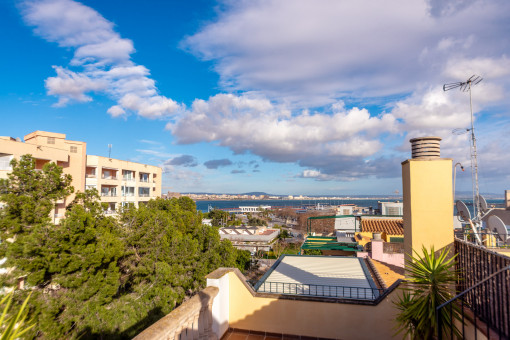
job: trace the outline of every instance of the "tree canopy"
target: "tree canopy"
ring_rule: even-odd
[[[117,218],[106,216],[96,191],[77,193],[75,200],[68,206],[65,217],[58,225],[53,224],[48,216],[56,201],[72,193],[71,177],[63,174],[61,168],[52,163],[47,163],[41,171],[35,170],[35,163],[30,156],[23,156],[19,161],[12,161],[13,170],[8,179],[0,182],[1,193],[0,198],[6,205],[0,211],[0,228],[2,240],[10,240],[0,244],[1,252],[8,258],[5,267],[13,268],[10,274],[2,277],[3,285],[15,285],[21,276],[30,290],[16,291],[16,298],[21,302],[29,291],[34,291],[30,300],[30,315],[36,324],[29,332],[29,336],[45,339],[66,338],[116,339],[131,338],[177,306],[186,298],[204,287],[206,274],[221,266],[232,267],[247,267],[246,254],[237,251],[228,240],[221,241],[217,229],[202,224],[202,214],[196,211],[195,203],[187,197],[167,200],[155,199],[142,206],[126,208]]]

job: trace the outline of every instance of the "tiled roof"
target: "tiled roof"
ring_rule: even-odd
[[[361,224],[361,232],[384,232],[390,235],[403,235],[403,219],[362,219]]]

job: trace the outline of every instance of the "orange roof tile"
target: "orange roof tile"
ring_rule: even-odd
[[[361,232],[384,232],[389,235],[403,235],[403,219],[362,219],[361,224]]]

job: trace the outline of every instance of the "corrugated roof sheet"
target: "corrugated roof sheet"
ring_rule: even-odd
[[[361,232],[384,232],[390,235],[403,235],[403,219],[361,219]]]

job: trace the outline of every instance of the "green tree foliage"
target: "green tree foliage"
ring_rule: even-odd
[[[204,287],[206,274],[221,266],[232,267],[243,262],[242,257],[237,261],[238,253],[228,240],[221,241],[216,228],[202,225],[202,214],[196,211],[195,203],[187,197],[168,200],[156,199],[139,208],[126,208],[118,219],[103,215],[105,207],[99,202],[96,190],[77,194],[60,225],[52,225],[48,216],[55,201],[71,192],[70,177],[63,175],[61,169],[53,164],[47,164],[42,171],[35,171],[33,159],[25,155],[19,162],[13,162],[13,172],[8,181],[1,181],[2,199],[7,205],[0,213],[0,226],[3,239],[11,238],[10,242],[1,242],[2,251],[7,257],[7,266],[15,268],[10,275],[3,275],[4,283],[14,284],[20,276],[25,278],[33,293],[30,303],[30,315],[36,324],[27,336],[48,339],[64,338],[69,339],[120,339],[132,337],[180,304],[184,299]],[[17,298],[22,299],[28,290]]]
[[[248,220],[248,225],[256,226],[260,226],[264,225],[267,226],[267,221],[264,220],[256,217],[249,217]]]
[[[399,333],[404,332],[406,338],[409,334],[414,339],[433,339],[437,335],[436,308],[453,297],[450,290],[451,285],[455,283],[457,274],[454,269],[455,263],[455,256],[448,258],[449,249],[444,248],[436,255],[433,246],[429,252],[424,246],[421,255],[415,251],[416,256],[412,256],[406,263],[407,277],[407,285],[403,290],[399,300],[394,303],[400,311],[397,320]],[[453,328],[453,332],[461,338],[460,331],[452,324],[452,320],[461,320],[458,306],[452,305],[453,309],[444,308],[440,316],[442,324],[448,329]]]
[[[208,217],[209,219],[210,217],[212,226],[219,227],[223,226],[227,222],[232,219],[232,218],[228,212],[216,209],[214,209],[208,213]]]
[[[236,260],[236,265],[242,273],[250,269],[251,261],[251,256],[250,251],[246,250],[237,249]]]
[[[35,160],[29,155],[22,155],[19,161],[14,158],[11,162],[12,170],[7,179],[0,179],[0,200],[6,204],[0,215],[0,227],[2,232],[9,231],[8,235],[2,235],[2,240],[20,234],[32,232],[32,228],[36,225],[46,225],[51,221],[49,214],[57,201],[69,195],[74,190],[71,186],[71,176],[63,174],[62,168],[53,163],[46,163],[40,171],[35,171]]]

